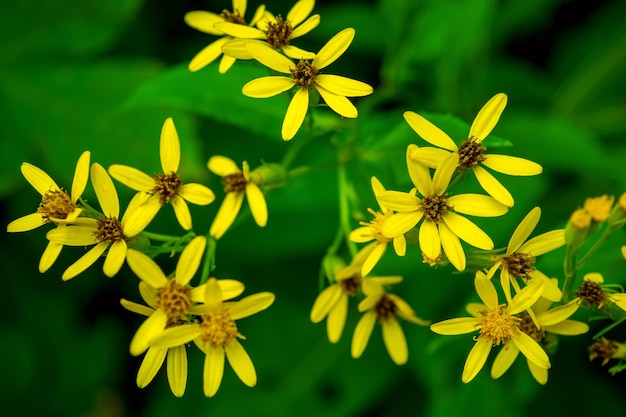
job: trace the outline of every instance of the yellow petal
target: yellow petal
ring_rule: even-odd
[[[382,334],[384,343],[391,358],[396,365],[402,365],[406,363],[408,359],[408,349],[405,336],[399,322],[393,317],[382,322]]]
[[[218,390],[223,376],[224,364],[224,351],[222,347],[213,348],[209,345],[206,352],[206,357],[204,362],[203,377],[203,390],[206,397],[213,397]]]
[[[502,93],[498,93],[487,102],[481,109],[475,118],[470,129],[469,136],[477,139],[481,142],[490,133],[497,123],[501,114],[506,106],[507,100],[507,96]]]
[[[450,182],[451,178],[455,171],[458,165],[459,159],[458,153],[452,152],[447,156],[437,168],[433,177],[432,186],[432,194],[436,195],[440,195],[444,194]]]
[[[65,281],[75,277],[85,270],[95,262],[104,252],[109,245],[106,241],[98,244],[93,247],[80,258],[64,271],[62,278]]]
[[[518,250],[530,235],[540,220],[541,212],[540,207],[534,207],[525,217],[516,228],[509,241],[506,252],[508,255],[512,254]]]
[[[253,17],[250,21],[249,26],[254,26],[258,24],[256,23],[262,23],[262,21],[263,17],[267,14],[271,16],[272,15],[268,13],[270,12],[266,12],[265,5],[262,5],[258,6]]]
[[[282,47],[283,53],[290,58],[300,60],[311,60],[315,58],[315,53],[307,51],[292,45],[286,45]],[[293,31],[292,33],[292,39],[293,37]]]
[[[184,184],[179,188],[178,192],[180,196],[190,203],[203,206],[212,203],[215,199],[215,195],[212,190],[205,186],[200,184],[194,183],[190,183],[188,184]]]
[[[221,49],[224,55],[235,59],[248,60],[253,59],[252,54],[251,56],[246,47],[246,42],[262,42],[255,40],[250,40],[239,38],[235,39],[232,39],[223,44]]]
[[[236,58],[230,56],[224,55],[223,55],[221,59],[219,64],[218,71],[221,74],[225,74],[232,66],[236,61]]]
[[[358,111],[354,105],[346,97],[339,95],[335,94],[329,91],[318,85],[314,86],[326,104],[334,111],[338,114],[344,117],[349,118],[356,118],[358,115]]]
[[[484,365],[492,347],[491,343],[485,340],[478,339],[468,355],[463,369],[462,380],[464,383],[468,383],[477,375]]]
[[[155,347],[149,349],[144,358],[139,369],[136,380],[137,385],[140,389],[146,387],[153,379],[162,365],[162,364],[165,359],[168,349],[164,348],[153,348]]]
[[[118,195],[116,191],[113,183],[110,177],[104,168],[99,163],[94,163],[91,167],[91,181],[99,203],[102,209],[103,214],[107,217],[113,217],[118,218],[120,212]]]
[[[420,248],[429,259],[437,259],[441,252],[441,243],[438,230],[436,224],[432,220],[426,219],[422,223],[419,229],[419,242]]]
[[[410,212],[415,211],[421,206],[421,202],[418,198],[411,194],[397,191],[384,191],[379,194],[377,199],[387,208],[401,212]]]
[[[339,300],[343,293],[341,286],[338,284],[333,284],[324,289],[318,296],[314,302],[310,315],[310,319],[313,323],[317,323],[323,320],[330,312]]]
[[[572,300],[572,301],[564,305],[559,306],[551,309],[539,314],[537,314],[537,318],[540,323],[542,327],[545,326],[550,326],[561,322],[567,319],[577,311],[579,304],[579,300]]]
[[[464,271],[466,267],[466,257],[462,246],[459,239],[450,229],[445,223],[440,223],[438,226],[439,234],[442,248],[448,259],[458,271]]]
[[[449,156],[450,152],[444,149],[437,148],[431,147],[420,147],[414,149],[410,156],[412,160],[421,165],[431,168],[436,168]]]
[[[330,343],[337,343],[342,335],[346,320],[348,308],[348,295],[343,294],[333,308],[329,312],[327,320],[327,333]]]
[[[95,220],[94,218],[92,226],[76,226],[58,227],[55,229],[51,230],[46,234],[46,238],[57,243],[70,246],[84,246],[96,244],[98,241],[94,236],[94,232],[96,231]]]
[[[518,292],[515,296],[510,303],[508,307],[508,313],[513,315],[521,312],[530,308],[539,298],[542,294],[544,285],[543,282],[539,281],[535,284],[532,280],[531,283]]]
[[[225,349],[226,356],[231,366],[241,381],[247,386],[252,387],[256,385],[257,381],[257,377],[254,366],[249,356],[238,341],[235,338]]]
[[[142,192],[138,192],[131,200],[121,220],[121,223],[124,234],[127,238],[131,238],[143,231],[154,218],[162,206],[159,200],[161,198],[157,195],[150,196]]]
[[[215,174],[222,177],[242,172],[233,160],[227,157],[219,155],[217,155],[210,158],[207,164],[209,170]]]
[[[188,66],[189,71],[195,72],[205,67],[210,64],[218,58],[222,53],[222,45],[233,38],[227,37],[223,37],[213,42],[204,48],[193,57]]]
[[[355,30],[352,28],[346,28],[334,36],[320,49],[312,63],[312,65],[318,69],[322,69],[331,64],[341,56],[350,45],[355,35]]]
[[[165,329],[167,322],[167,315],[161,310],[155,310],[153,314],[142,323],[133,337],[130,344],[130,352],[133,356],[137,356],[146,351],[148,348],[152,339],[162,331]]]
[[[548,379],[548,373],[547,369],[538,366],[531,362],[532,361],[527,360],[527,364],[530,372],[535,379],[539,384],[544,385],[547,383]]]
[[[414,186],[422,196],[429,196],[433,194],[433,186],[430,175],[430,171],[427,167],[416,162],[411,156],[420,148],[417,145],[411,144],[407,146],[406,157],[406,162],[409,175]]]
[[[160,138],[160,159],[164,174],[168,174],[172,172],[176,173],[178,169],[180,161],[180,144],[178,135],[172,117],[167,118],[162,127]]]
[[[534,339],[522,332],[520,332],[516,337],[512,337],[511,340],[515,345],[529,361],[542,368],[549,369],[551,365],[550,364],[549,359],[546,353]]]
[[[77,162],[73,179],[71,191],[71,195],[72,201],[76,202],[84,191],[87,183],[89,174],[90,158],[90,151],[86,151],[82,153]]]
[[[55,190],[59,190],[59,188],[52,178],[49,175],[39,168],[29,163],[25,162],[21,166],[21,171],[24,177],[39,194],[44,195],[48,191]]]
[[[153,288],[161,288],[165,286],[167,282],[167,278],[155,261],[145,254],[133,249],[129,249],[126,256],[129,267],[139,278]]]
[[[188,284],[197,271],[204,254],[206,246],[206,238],[203,236],[198,236],[191,240],[182,252],[176,266],[176,274],[175,278],[178,284],[184,286]]]
[[[143,315],[147,317],[151,316],[154,311],[154,309],[141,304],[136,303],[125,299],[121,299],[120,304],[126,309],[135,313]]]
[[[260,189],[256,184],[250,182],[246,186],[245,192],[252,215],[256,223],[261,227],[265,227],[267,223],[268,215],[267,205],[262,191]]]
[[[39,266],[39,272],[43,273],[47,271],[57,259],[63,247],[63,245],[55,242],[49,241],[40,259]]]
[[[426,119],[420,115],[411,111],[406,111],[403,115],[406,121],[413,130],[423,139],[433,145],[455,152],[459,149],[452,139],[444,132]]]
[[[292,32],[291,37],[293,39],[300,37],[308,33],[319,25],[320,21],[320,14],[315,15],[311,16],[305,21],[301,24],[294,28]],[[313,59],[314,57],[308,58],[310,57],[305,57],[305,59]]]
[[[233,12],[238,14],[242,17],[244,16],[247,9],[247,0],[233,0]]]
[[[185,23],[191,27],[202,32],[218,36],[222,35],[224,33],[214,28],[214,24],[220,22],[224,22],[224,18],[217,14],[205,11],[192,11],[185,14],[184,19]]]
[[[456,335],[469,333],[477,331],[478,329],[477,325],[481,322],[479,319],[472,317],[465,317],[463,318],[458,318],[450,319],[435,323],[430,326],[431,331],[441,335]]]
[[[320,74],[315,77],[315,82],[324,89],[334,94],[347,97],[357,97],[369,95],[373,92],[373,88],[369,84],[349,78],[336,75]]]
[[[222,302],[223,298],[220,287],[215,278],[209,278],[206,284],[205,297],[204,301],[206,308],[209,313],[219,313],[222,308]]]
[[[362,354],[366,347],[377,319],[376,312],[372,310],[364,314],[356,325],[351,344],[351,356],[354,358],[359,358]]]
[[[32,213],[14,220],[10,222],[7,226],[7,232],[11,233],[22,232],[33,230],[45,224],[44,219],[41,213],[37,212],[36,213]]]
[[[188,206],[183,198],[177,195],[170,200],[170,201],[175,213],[176,218],[183,229],[188,230],[192,230],[192,219],[190,211]]]
[[[560,301],[562,297],[562,293],[558,286],[558,281],[555,280],[554,282],[541,272],[536,270],[529,274],[532,280],[538,279],[544,283],[544,286],[542,294],[542,298],[555,302]]]
[[[494,246],[493,242],[489,236],[473,223],[469,220],[453,212],[447,211],[443,217],[444,223],[461,239],[471,245],[483,250],[492,250]]]
[[[302,124],[306,115],[308,109],[309,99],[308,89],[304,88],[298,88],[291,100],[284,119],[281,132],[282,139],[286,141],[293,138]]]
[[[262,43],[250,42],[246,43],[246,47],[251,56],[262,64],[280,73],[291,74],[291,69],[295,68],[295,64],[288,58],[278,52],[268,45]]]
[[[516,176],[529,176],[541,174],[543,170],[540,164],[521,158],[505,155],[485,154],[485,159],[482,164],[498,172],[509,175]]]
[[[564,321],[549,326],[545,326],[544,329],[549,332],[560,335],[577,335],[587,333],[590,327],[585,323],[577,321],[571,320],[564,320]]]
[[[383,236],[390,238],[394,238],[408,232],[410,230],[420,221],[424,213],[420,211],[412,211],[414,212],[396,213],[385,221],[381,229]]]
[[[214,219],[209,232],[215,239],[220,239],[223,235],[230,227],[239,213],[244,198],[244,194],[240,192],[228,192],[226,195]]]
[[[498,297],[496,289],[491,280],[480,274],[476,274],[474,281],[475,288],[477,293],[482,301],[489,309],[493,311],[497,309],[498,305]]]
[[[349,239],[354,242],[359,243],[363,243],[368,242],[374,239],[373,228],[369,226],[363,226],[365,227],[360,227],[352,231],[349,235]]]
[[[491,197],[480,194],[473,194],[469,193],[452,196],[446,200],[452,206],[454,211],[460,213],[476,216],[485,217],[491,217],[503,215],[509,210],[509,208]]]
[[[123,165],[115,164],[109,167],[108,171],[110,176],[130,188],[137,191],[148,192],[152,191],[156,186],[155,179],[135,168]]]
[[[262,39],[266,37],[265,33],[258,29],[254,27],[239,24],[230,22],[219,22],[214,24],[214,28],[219,31],[227,35],[231,36],[235,38],[254,39]]]
[[[564,229],[558,229],[537,236],[529,240],[520,247],[518,251],[523,253],[530,254],[534,256],[539,256],[565,245],[565,236]]]
[[[182,397],[184,394],[186,386],[188,369],[188,360],[185,346],[177,346],[168,350],[167,357],[167,373],[169,386],[173,394],[177,397]]]
[[[363,264],[361,271],[361,275],[364,277],[368,275],[385,253],[387,247],[387,243],[378,243]]]
[[[266,309],[271,306],[275,299],[275,294],[268,292],[261,292],[246,297],[235,303],[230,309],[230,315],[232,320],[238,320],[257,313]]]
[[[108,277],[112,277],[116,275],[120,270],[126,258],[127,250],[127,245],[126,241],[122,239],[115,242],[111,245],[107,254],[104,262],[103,269],[104,274]]]
[[[473,170],[478,181],[482,188],[492,197],[499,202],[509,207],[514,206],[514,199],[508,190],[492,175],[487,170],[477,165]]]
[[[158,331],[156,335],[152,337],[149,343],[151,346],[163,348],[173,348],[178,346],[182,346],[199,337],[203,331],[197,324],[185,324],[172,327],[168,327]]]
[[[255,79],[249,82],[243,86],[242,91],[243,94],[249,97],[258,98],[265,98],[274,96],[290,89],[295,85],[293,78],[281,76],[268,76]]]
[[[491,377],[496,379],[503,375],[510,367],[512,365],[519,354],[519,350],[517,348],[514,344],[511,344],[501,349],[500,350],[493,363],[491,371]]]
[[[291,23],[292,27],[296,27],[298,25],[308,17],[314,8],[315,0],[298,0],[292,7],[289,11],[285,19]]]

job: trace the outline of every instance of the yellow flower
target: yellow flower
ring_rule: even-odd
[[[224,156],[212,156],[208,162],[208,169],[215,174],[222,177],[222,182],[226,195],[210,228],[210,235],[216,239],[220,239],[233,223],[239,212],[243,202],[244,193],[247,198],[253,218],[259,226],[264,227],[267,223],[268,214],[266,202],[263,193],[259,188],[260,180],[250,172],[249,166],[247,162],[243,161],[243,171],[230,159]]]
[[[511,284],[517,293],[521,290],[516,278],[521,278],[525,283],[536,278],[544,283],[544,291],[542,296],[551,301],[560,301],[562,294],[556,283],[552,281],[544,274],[533,266],[537,257],[565,245],[565,232],[563,228],[544,233],[531,239],[527,240],[539,221],[542,210],[538,207],[534,207],[526,216],[517,227],[510,239],[505,254],[494,256],[494,263],[487,276],[491,278],[495,273],[500,268],[500,280],[507,300],[511,300]]]
[[[488,196],[476,194],[464,194],[448,197],[447,189],[456,167],[456,157],[452,154],[445,158],[431,179],[428,168],[415,162],[410,156],[418,146],[409,144],[406,157],[409,174],[414,185],[423,198],[419,198],[412,193],[393,191],[382,192],[377,199],[388,208],[398,211],[385,221],[381,229],[383,236],[390,238],[409,231],[424,219],[419,228],[419,245],[426,258],[434,261],[440,257],[442,248],[450,262],[460,271],[465,270],[466,258],[459,238],[471,245],[486,250],[492,250],[494,245],[490,237],[473,223],[457,213],[486,217],[503,215],[509,208]]]
[[[474,304],[468,309],[473,317],[456,318],[434,323],[430,327],[433,332],[443,335],[454,335],[470,333],[479,330],[479,335],[474,338],[475,343],[466,360],[462,375],[462,381],[467,384],[475,377],[485,364],[492,347],[503,344],[505,349],[515,347],[524,354],[528,360],[538,367],[546,369],[550,368],[550,363],[547,354],[535,340],[520,330],[521,319],[517,314],[531,307],[540,296],[543,289],[543,283],[526,286],[508,304],[499,304],[496,289],[491,281],[482,273],[478,270],[474,281],[476,290],[483,304]]]
[[[286,113],[281,132],[283,140],[291,140],[302,124],[307,112],[309,104],[309,89],[313,87],[332,110],[344,117],[355,118],[359,115],[356,108],[346,97],[356,97],[370,95],[373,91],[372,87],[365,83],[345,77],[318,73],[339,58],[349,46],[354,38],[355,32],[353,28],[347,28],[335,35],[318,53],[312,61],[302,59],[296,64],[286,57],[267,45],[255,43],[247,43],[247,50],[253,57],[264,65],[278,72],[291,75],[290,77],[280,76],[269,76],[256,79],[249,82],[241,89],[244,95],[256,98],[267,98],[289,90],[295,85],[298,89],[292,98]]]
[[[96,245],[66,269],[62,276],[62,280],[69,280],[84,271],[90,266],[108,249],[102,270],[108,277],[112,277],[121,269],[127,254],[128,247],[127,243],[144,229],[150,221],[149,216],[145,216],[142,204],[145,200],[143,193],[136,194],[129,204],[122,219],[118,220],[120,210],[118,196],[112,181],[105,169],[98,162],[91,165],[91,181],[104,216],[97,218],[83,218],[77,219],[76,224],[61,228],[57,228],[48,232],[46,236],[49,240],[58,244],[72,246],[83,246]]]
[[[361,273],[364,263],[368,260],[375,249],[377,244],[373,243],[366,246],[357,253],[350,264],[336,271],[332,271],[335,282],[327,287],[319,294],[314,303],[310,314],[310,318],[313,323],[318,323],[327,317],[327,332],[330,343],[336,343],[340,338],[345,325],[347,314],[349,297],[356,295],[365,280],[378,283],[381,285],[391,285],[402,281],[402,276],[374,277],[366,277]]]
[[[192,226],[192,219],[186,201],[199,205],[208,205],[215,199],[215,195],[210,189],[203,185],[195,183],[183,184],[181,176],[177,174],[180,161],[180,144],[178,135],[172,118],[167,118],[162,128],[160,142],[160,157],[163,173],[152,177],[132,167],[116,164],[109,167],[109,174],[114,178],[130,188],[142,192],[147,193],[151,196],[144,204],[144,214],[152,219],[163,205],[170,203],[181,226],[186,230],[190,230]]]
[[[239,25],[229,22],[215,23],[214,28],[236,38],[224,44],[222,52],[237,59],[251,59],[254,57],[247,51],[246,43],[253,42],[268,45],[294,59],[313,59],[315,54],[296,47],[290,44],[291,40],[305,35],[319,25],[320,18],[318,14],[310,16],[315,4],[315,0],[298,0],[284,18],[280,15],[276,16],[266,12],[262,21],[257,24],[258,28]],[[257,41],[265,38],[265,42]]]
[[[584,274],[582,286],[574,293],[587,304],[597,307],[599,309],[604,309],[610,306],[612,303],[622,310],[626,312],[626,293],[619,293],[615,292],[615,286],[611,285],[604,285],[604,280],[602,274],[595,272]]]
[[[436,167],[448,155],[449,151],[457,155],[456,164],[461,170],[472,170],[481,186],[486,192],[500,202],[510,207],[514,205],[513,197],[497,179],[481,166],[481,164],[493,170],[507,175],[524,176],[539,175],[542,171],[542,167],[534,162],[521,158],[505,155],[485,154],[486,147],[481,143],[490,133],[497,123],[502,112],[506,106],[507,96],[500,92],[490,99],[478,113],[471,126],[468,138],[458,147],[450,137],[423,117],[411,111],[404,112],[405,120],[418,135],[428,142],[443,149],[433,148],[416,148],[411,157],[420,163],[432,167]]]
[[[189,64],[189,70],[193,72],[200,70],[211,63],[222,54],[222,47],[229,41],[234,39],[215,27],[216,24],[227,22],[244,27],[248,25],[244,18],[247,6],[247,0],[233,0],[233,11],[224,10],[220,15],[211,12],[203,11],[192,11],[187,13],[184,18],[187,25],[202,32],[217,36],[221,36],[221,38],[213,42],[203,49],[193,58]],[[219,67],[219,72],[223,74],[233,65],[236,60],[233,56],[223,55]],[[257,9],[249,25],[253,26],[259,22],[265,14],[265,6],[261,5]]]
[[[393,210],[386,208],[378,199],[379,195],[386,191],[382,184],[376,177],[371,177],[371,185],[381,211],[381,213],[368,208],[368,210],[375,218],[369,222],[360,222],[361,226],[350,233],[349,237],[352,242],[363,243],[376,240],[375,248],[370,254],[363,264],[361,274],[364,276],[368,275],[384,254],[387,248],[388,243],[392,241],[397,256],[404,256],[406,252],[406,240],[403,233],[392,237],[386,237],[381,233],[381,229],[385,221],[394,214]]]
[[[564,305],[549,309],[551,301],[541,297],[531,308],[534,314],[534,319],[527,312],[522,315],[519,327],[521,331],[529,336],[539,344],[545,350],[549,350],[550,345],[555,342],[552,335],[577,335],[585,333],[590,329],[586,323],[568,319],[571,315],[575,313],[581,300],[575,299]],[[492,365],[491,376],[495,379],[503,375],[515,361],[520,351],[514,343],[506,348],[502,348],[497,355]],[[527,358],[526,362],[531,373],[537,382],[543,385],[547,383],[548,377],[548,370],[535,364]]]
[[[28,182],[42,195],[42,199],[36,212],[14,220],[7,225],[7,232],[21,232],[33,230],[45,224],[54,222],[59,227],[63,228],[67,223],[71,223],[78,218],[83,209],[76,204],[84,191],[88,180],[89,173],[90,151],[85,151],[80,156],[76,166],[71,189],[71,194],[59,187],[49,175],[39,168],[26,162],[22,164],[21,169],[22,173]],[[49,269],[59,256],[63,245],[57,242],[49,241],[41,257],[39,264],[39,271],[43,273]]]
[[[408,349],[405,336],[397,318],[401,318],[412,323],[425,326],[431,322],[418,318],[411,307],[403,300],[394,294],[386,293],[380,283],[370,280],[365,280],[362,287],[366,298],[360,302],[358,308],[360,312],[364,312],[355,329],[351,346],[351,354],[353,358],[359,358],[365,350],[374,326],[377,320],[381,325],[383,341],[390,356],[394,363],[401,366],[408,361]]]
[[[603,195],[598,197],[592,197],[586,198],[583,206],[583,210],[588,213],[591,218],[594,222],[602,222],[608,219],[611,212],[612,207],[614,200],[614,196]]]
[[[214,396],[219,388],[223,375],[225,355],[233,369],[243,383],[251,387],[256,385],[257,379],[255,368],[250,358],[236,338],[244,339],[237,329],[236,321],[266,309],[274,302],[274,294],[267,292],[258,293],[244,298],[235,302],[222,302],[223,298],[222,291],[215,278],[209,278],[205,288],[205,304],[194,307],[192,313],[201,317],[198,322],[182,325],[167,329],[151,342],[151,346],[165,348],[182,345],[193,340],[198,347],[206,354],[204,365],[204,394],[209,397]]]

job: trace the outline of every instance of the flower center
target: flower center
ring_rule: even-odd
[[[271,45],[276,49],[280,49],[288,44],[291,39],[293,29],[290,22],[284,20],[281,15],[275,16],[276,22],[269,22],[267,27],[266,38],[269,44]]]
[[[383,243],[387,243],[393,240],[382,235],[381,230],[382,226],[387,218],[391,217],[393,210],[387,210],[385,214],[382,214],[369,208],[368,207],[368,211],[374,218],[369,222],[365,222],[361,221],[360,224],[361,226],[368,227],[372,230],[372,235],[378,242]]]
[[[473,137],[470,137],[462,143],[458,150],[459,158],[459,166],[461,170],[465,170],[473,168],[477,165],[485,160],[485,156],[482,154],[486,151],[486,147],[480,142]]]
[[[519,324],[519,329],[524,333],[531,337],[534,340],[540,344],[546,335],[546,331],[542,329],[538,329],[532,318],[528,313],[524,313],[521,317],[521,321]]]
[[[174,279],[169,279],[166,284],[157,290],[157,307],[165,312],[168,318],[168,322],[173,323],[184,321],[187,315],[188,311],[192,304],[191,293],[191,287],[182,286]]]
[[[375,308],[375,311],[380,321],[384,321],[395,317],[398,309],[396,305],[392,299],[386,295],[383,295],[378,303]]]
[[[52,219],[66,219],[75,209],[75,205],[68,193],[62,189],[60,190],[49,190],[43,195],[37,211],[42,214],[43,223],[49,223],[53,221]]]
[[[247,23],[244,18],[239,12],[238,10],[233,11],[235,12],[231,12],[228,10],[224,9],[220,15],[221,17],[225,19],[225,21],[237,24],[246,25],[247,25]]]
[[[238,172],[233,174],[222,177],[222,184],[224,188],[224,192],[228,193],[229,192],[241,192],[245,191],[245,189],[247,182],[242,172]]]
[[[124,235],[121,224],[116,217],[106,218],[101,217],[97,219],[97,230],[93,233],[97,240],[101,242],[106,242],[113,243],[122,239],[126,240],[126,237]]]
[[[201,338],[204,343],[210,343],[213,348],[216,348],[229,345],[236,337],[244,339],[244,336],[240,334],[234,321],[230,319],[229,312],[223,310],[219,312],[201,316],[201,321],[200,326],[203,331]]]
[[[359,273],[355,273],[354,275],[346,279],[340,281],[339,283],[345,293],[351,296],[355,296],[360,286],[361,280],[361,276]]]
[[[618,347],[616,343],[604,337],[595,340],[588,348],[590,354],[589,359],[592,360],[598,357],[603,358],[602,365],[606,365],[613,356],[617,351]]]
[[[158,174],[155,178],[155,182],[156,184],[153,190],[153,192],[159,195],[159,201],[161,205],[165,205],[177,194],[178,190],[182,184],[181,176],[176,174],[175,172],[171,172],[167,174]]]
[[[583,282],[579,289],[575,293],[575,295],[583,300],[583,302],[587,303],[598,308],[601,308],[609,304],[608,298],[605,292],[599,284],[595,282],[587,281],[583,281]]]
[[[313,84],[316,76],[318,72],[318,69],[312,65],[309,61],[301,59],[297,64],[295,69],[290,69],[296,85],[303,87],[311,87]]]
[[[437,223],[442,222],[443,215],[449,210],[453,208],[447,202],[447,193],[442,195],[438,195],[426,196],[422,201],[422,208],[424,211],[424,216],[429,219]]]
[[[507,269],[510,274],[516,277],[519,277],[525,280],[528,280],[532,278],[529,274],[535,271],[534,264],[536,260],[533,256],[523,253],[515,253],[511,255],[505,256],[502,260],[502,267]]]
[[[477,339],[486,338],[495,346],[502,344],[506,346],[511,338],[518,335],[520,330],[519,325],[522,319],[518,317],[513,316],[508,313],[504,304],[502,304],[492,311],[481,311],[480,313],[483,317],[478,326],[480,326],[480,333]]]

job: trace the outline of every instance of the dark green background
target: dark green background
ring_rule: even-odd
[[[426,115],[460,143],[477,111],[496,92],[508,93],[509,103],[487,146],[509,143],[513,146],[489,149],[531,159],[544,166],[544,174],[529,179],[499,176],[515,197],[516,206],[503,218],[476,220],[502,248],[515,226],[534,205],[544,210],[537,233],[564,226],[569,214],[588,197],[607,193],[619,196],[626,188],[626,99],[626,33],[623,29],[626,4],[622,1],[383,0],[378,2],[318,2],[315,11],[321,14],[321,26],[294,44],[315,51],[340,29],[353,26],[358,34],[349,50],[326,71],[369,82],[376,93],[356,102],[362,116],[353,123],[358,136],[320,137],[305,145],[302,131],[288,144],[280,139],[280,125],[287,103],[283,97],[258,101],[240,94],[242,84],[267,72],[251,64],[237,63],[226,76],[218,75],[216,64],[192,75],[185,69],[190,58],[215,38],[186,27],[182,16],[192,9],[219,11],[231,7],[228,1],[14,0],[0,5],[0,110],[2,129],[0,160],[0,218],[3,224],[35,210],[40,198],[19,173],[24,160],[43,168],[62,186],[69,188],[76,160],[85,149],[101,164],[124,163],[151,173],[159,172],[158,138],[165,117],[173,117],[181,139],[183,179],[207,184],[219,194],[214,205],[193,209],[195,232],[206,234],[222,196],[219,181],[204,168],[210,155],[223,154],[256,167],[263,161],[278,162],[289,148],[304,145],[293,166],[312,165],[319,167],[268,193],[269,223],[265,229],[256,228],[248,214],[218,244],[216,277],[244,280],[248,293],[273,290],[278,298],[269,310],[239,322],[245,346],[256,366],[260,382],[254,390],[244,386],[228,368],[216,398],[202,396],[202,354],[191,348],[187,393],[179,400],[170,393],[163,368],[149,387],[140,391],[133,382],[141,359],[129,356],[128,343],[142,319],[120,308],[120,297],[138,300],[137,279],[126,267],[113,279],[104,278],[100,262],[67,284],[60,281],[61,272],[83,252],[69,247],[49,272],[40,275],[36,265],[46,243],[44,230],[2,236],[3,297],[0,342],[3,416],[171,416],[196,415],[280,416],[490,416],[623,414],[625,376],[611,377],[598,362],[588,362],[586,346],[601,324],[593,323],[590,335],[562,339],[546,387],[536,385],[521,359],[501,380],[491,381],[486,368],[467,386],[460,381],[461,367],[472,344],[471,336],[441,337],[417,326],[404,325],[409,343],[410,363],[398,368],[387,356],[377,327],[361,360],[352,360],[349,351],[351,334],[358,316],[353,302],[345,333],[337,346],[326,342],[325,324],[311,324],[308,315],[318,290],[319,263],[337,229],[336,144],[344,144],[350,158],[346,171],[361,201],[353,208],[362,212],[374,203],[368,177],[376,174],[388,188],[404,189],[409,185],[403,156],[408,143],[426,144],[403,122],[402,111],[413,110]],[[424,318],[436,320],[460,315],[473,290],[470,274],[452,274],[450,268],[430,269],[422,265],[416,247],[402,260],[389,253],[376,271],[380,274],[403,274],[406,281],[394,289]],[[626,239],[622,229],[582,272],[602,271],[610,283],[624,282],[624,262],[618,254]],[[150,227],[150,231],[177,234],[182,232],[168,207]],[[538,266],[550,276],[561,276],[562,249],[542,258]],[[268,10],[286,15],[292,2],[267,1]],[[175,261],[160,256],[164,271],[171,272]],[[118,186],[124,208],[132,193]],[[625,339],[626,332],[618,327],[610,336]],[[259,3],[249,2],[248,18]],[[89,185],[86,197],[96,200]]]

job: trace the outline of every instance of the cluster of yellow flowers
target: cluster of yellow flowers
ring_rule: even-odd
[[[507,95],[498,92],[480,109],[461,145],[421,115],[407,110],[403,117],[418,136],[435,147],[408,144],[405,158],[411,190],[387,190],[374,175],[370,183],[380,210],[368,209],[373,218],[352,230],[343,230],[321,263],[326,282],[314,302],[309,317],[314,324],[326,319],[328,339],[334,344],[341,338],[346,322],[351,297],[360,296],[358,311],[363,314],[354,329],[350,354],[355,358],[362,356],[377,322],[381,324],[383,342],[393,362],[400,365],[408,361],[409,347],[398,318],[430,329],[437,334],[452,335],[477,332],[462,373],[462,382],[470,382],[484,366],[492,348],[502,345],[490,369],[493,379],[502,376],[522,352],[534,379],[545,385],[556,335],[578,335],[589,331],[587,323],[569,319],[581,305],[604,312],[617,323],[626,317],[626,293],[602,284],[601,276],[588,274],[573,300],[569,299],[576,273],[597,247],[578,260],[578,252],[597,230],[604,230],[596,245],[626,223],[626,193],[613,206],[614,198],[606,196],[588,200],[571,217],[567,227],[530,237],[540,220],[541,208],[532,208],[515,229],[505,249],[497,249],[491,237],[466,216],[501,217],[514,205],[514,197],[489,171],[516,176],[533,176],[542,173],[540,164],[517,157],[488,153],[484,142],[499,121],[507,103]],[[152,176],[132,167],[116,164],[107,168],[92,162],[89,150],[79,156],[69,194],[42,170],[26,162],[20,167],[25,178],[42,197],[37,210],[8,224],[8,232],[24,232],[48,224],[56,226],[45,235],[49,241],[38,266],[43,273],[53,265],[64,246],[92,247],[62,274],[63,281],[74,278],[104,256],[103,273],[113,278],[126,262],[139,281],[139,291],[146,304],[121,299],[124,308],[147,317],[129,344],[132,356],[146,353],[136,379],[140,388],[149,384],[167,357],[167,375],[173,395],[183,396],[187,379],[187,349],[191,341],[207,355],[204,364],[204,394],[213,397],[221,384],[225,356],[240,380],[250,387],[258,381],[252,361],[238,340],[243,338],[235,321],[269,308],[275,295],[264,291],[233,302],[245,290],[242,281],[211,278],[215,262],[215,245],[233,225],[246,198],[254,221],[262,228],[269,222],[265,190],[289,183],[285,166],[264,163],[253,171],[245,160],[240,166],[227,156],[215,155],[208,160],[207,168],[222,179],[225,196],[207,234],[195,234],[188,203],[205,206],[216,200],[213,192],[203,184],[183,182],[179,170],[181,148],[173,120],[168,117],[163,126],[160,139],[160,160],[163,172]],[[189,63],[189,71],[199,71],[221,56],[219,73],[227,72],[237,60],[253,60],[281,74],[251,80],[241,88],[244,95],[261,99],[287,92],[290,96],[280,135],[287,142],[298,133],[310,108],[321,100],[341,117],[356,118],[359,113],[348,97],[362,97],[374,92],[368,84],[341,76],[320,73],[348,50],[356,31],[348,27],[331,38],[316,54],[290,44],[319,25],[321,16],[313,14],[314,0],[298,0],[283,18],[259,6],[249,22],[245,20],[247,1],[233,0],[233,10],[218,14],[193,10],[184,17],[189,26],[220,38],[199,52]],[[417,316],[408,303],[389,289],[403,280],[402,276],[370,276],[391,243],[397,256],[406,256],[407,245],[419,244],[423,262],[437,267],[453,266],[456,271],[472,273],[479,302],[466,305],[470,317],[454,318],[432,323]],[[170,203],[185,236],[172,238],[145,231],[162,207]],[[545,274],[534,267],[538,257],[566,245],[564,281]],[[608,342],[591,350],[591,357],[624,359],[624,346]],[[159,253],[181,251],[174,271],[166,274],[153,258]],[[453,189],[471,171],[485,193],[455,193]],[[136,192],[123,214],[113,178]],[[90,178],[100,209],[87,203],[83,196]],[[343,244],[353,255],[348,263],[339,252]],[[160,252],[154,241],[166,242]],[[357,252],[354,243],[368,243]],[[199,285],[189,284],[198,273]],[[499,272],[499,286],[492,282]]]

